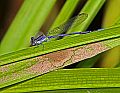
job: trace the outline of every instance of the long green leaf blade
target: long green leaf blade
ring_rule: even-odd
[[[116,26],[116,27],[106,29],[101,31],[89,33],[89,34],[80,35],[76,36],[70,37],[56,41],[52,41],[45,43],[44,44],[44,48],[43,50],[43,46],[40,45],[38,48],[38,46],[32,47],[30,47],[26,49],[17,51],[17,53],[15,52],[4,55],[1,55],[0,58],[0,65],[2,65],[13,62],[21,60],[32,57],[48,53],[59,50],[72,47],[81,45],[90,43],[99,41],[112,38],[119,37],[120,35],[120,26]]]
[[[83,68],[79,69],[67,69],[55,71],[42,76],[37,77],[33,79],[27,81],[14,86],[3,91],[4,92],[24,92],[41,91],[49,90],[66,89],[73,89],[80,88],[84,89],[84,88],[90,91],[90,90],[86,88],[90,88],[107,88],[105,87],[109,88],[111,87],[115,88],[120,87],[120,82],[119,84],[120,78],[120,69],[116,68],[111,68],[113,69],[107,68],[94,68],[90,69]],[[69,78],[68,76],[69,74]]]

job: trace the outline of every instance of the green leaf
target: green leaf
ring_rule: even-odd
[[[65,69],[52,72],[35,78],[22,83],[20,83],[11,87],[7,88],[5,89],[7,90],[0,91],[5,93],[12,92],[28,92],[37,91],[41,91],[48,92],[44,90],[52,90],[51,92],[54,93],[53,90],[56,91],[59,93],[60,89],[66,89],[68,90],[62,90],[65,91],[71,91],[69,89],[75,89],[74,91],[80,90],[79,91],[79,92],[84,90],[85,91],[95,93],[93,92],[97,91],[101,93],[107,93],[106,89],[110,91],[113,91],[110,89],[114,89],[114,91],[119,90],[120,90],[120,82],[119,84],[120,78],[120,69],[116,68],[111,68],[113,69],[107,68],[94,68],[90,69],[85,68],[82,68],[78,69]],[[73,91],[72,93],[74,93]],[[114,88],[111,88],[112,87]],[[80,89],[77,89],[78,88]]]
[[[32,57],[36,56],[41,55],[55,51],[68,48],[78,46],[85,44],[86,44],[99,41],[108,39],[118,37],[120,36],[120,27],[119,25],[117,26],[112,27],[114,28],[110,28],[100,31],[96,31],[88,34],[73,36],[71,36],[67,38],[56,41],[52,41],[46,42],[44,44],[44,49],[43,46],[39,45],[39,48],[38,46],[30,47],[26,49],[21,50],[11,53],[5,55],[1,55],[0,58],[0,65],[2,65],[13,62],[21,60]]]

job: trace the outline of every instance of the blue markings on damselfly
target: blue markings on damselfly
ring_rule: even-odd
[[[68,30],[72,28],[76,27],[86,20],[88,16],[88,14],[84,13],[80,14],[79,15],[72,18],[66,22],[61,25],[57,27],[52,30],[49,30],[47,36],[42,33],[41,35],[36,38],[32,37],[31,38],[31,46],[35,46],[44,43],[42,42],[46,42],[53,38],[63,37],[66,36],[78,34],[86,34],[91,32],[92,31],[78,32],[74,32],[67,34],[61,34],[59,33],[64,33]]]

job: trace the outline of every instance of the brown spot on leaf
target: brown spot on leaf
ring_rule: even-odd
[[[64,64],[70,60],[71,60],[71,63],[67,63],[67,65],[69,65],[73,63],[75,63],[82,60],[92,57],[108,49],[109,48],[107,48],[101,43],[93,43],[95,44],[84,45],[86,46],[73,48],[68,49],[55,52],[44,55],[34,58],[34,61],[35,59],[37,63],[26,70],[29,72],[33,73],[37,73],[41,74],[57,69],[61,67],[62,67],[66,66]]]
[[[94,56],[102,52],[103,51],[107,50],[109,48],[107,48],[101,43],[93,43],[95,44],[91,44],[83,46],[83,47],[76,50],[75,49],[75,54],[72,59],[73,62],[75,62],[83,60]]]
[[[4,65],[6,66],[1,66],[0,68],[0,72],[4,72],[2,73],[9,71],[9,65]]]
[[[38,73],[38,72],[41,73],[45,73],[51,70],[52,70],[56,69],[64,65],[64,61],[65,62],[71,58],[71,55],[73,55],[73,51],[70,50],[72,49],[69,49],[65,50],[59,51],[52,53],[37,57],[36,60],[37,62],[38,60],[38,63],[30,67],[28,70],[33,72]]]

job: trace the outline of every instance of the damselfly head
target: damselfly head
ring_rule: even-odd
[[[47,37],[45,35],[41,35],[41,36],[36,37],[38,38],[31,37],[31,41],[29,42],[31,42],[31,46],[35,46],[41,44],[42,44],[42,43],[47,41]]]
[[[36,44],[34,37],[31,37],[31,41],[29,42],[31,42],[31,46],[35,46]]]

